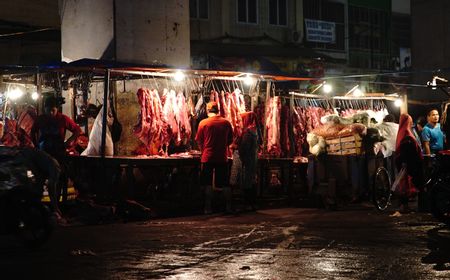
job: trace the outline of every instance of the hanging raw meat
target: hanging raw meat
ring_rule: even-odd
[[[177,114],[178,125],[178,129],[180,136],[180,141],[175,143],[178,145],[181,143],[185,144],[189,141],[191,134],[191,127],[189,117],[189,113],[188,115],[189,110],[187,105],[185,99],[183,92],[179,92],[177,95],[177,105],[178,109]]]
[[[289,135],[289,131],[288,126],[289,128],[289,113],[290,115],[289,106],[284,104],[281,108],[280,125],[281,123],[280,132],[280,141],[281,145],[280,147],[282,151],[282,156],[285,157],[289,157],[290,155],[290,146]]]
[[[134,133],[143,144],[147,150],[146,154],[151,154],[162,153],[161,148],[165,143],[167,146],[170,141],[170,136],[167,130],[167,125],[162,117],[162,107],[158,92],[155,90],[150,91],[149,89],[140,88],[137,93],[139,103],[141,107],[138,124],[134,128]]]
[[[155,148],[159,147],[158,153],[162,155],[168,156],[167,150],[170,142],[171,136],[169,132],[169,127],[163,117],[163,109],[161,101],[157,90],[153,90],[152,95],[154,111],[155,120],[152,125],[151,134],[156,138],[153,144]]]
[[[171,90],[169,92],[166,88],[163,95],[165,98],[165,100],[162,113],[163,117],[164,120],[170,130],[172,135],[175,139],[175,140],[178,144],[181,140],[180,132],[178,127],[177,114],[178,109],[177,98],[175,91]]]
[[[228,119],[229,115],[229,109],[227,105],[227,103],[225,99],[225,95],[223,91],[222,90],[219,96],[219,101],[220,115],[223,117]]]
[[[151,98],[149,90],[144,88],[140,88],[137,92],[138,101],[141,108],[139,115],[139,120],[138,124],[134,127],[133,132],[138,138],[146,147],[150,145],[149,131],[150,131],[152,124],[152,112],[153,102]]]
[[[267,118],[265,124],[266,122],[267,134],[267,153],[271,156],[276,157],[280,157],[281,153],[280,142],[280,116],[281,106],[280,97],[276,96],[271,99],[267,107],[266,114]]]

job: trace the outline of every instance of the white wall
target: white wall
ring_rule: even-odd
[[[163,1],[153,0],[116,0],[116,29],[117,51],[117,60],[121,61],[142,63],[149,64],[159,63],[177,67],[189,67],[190,63],[190,42],[189,19],[189,0],[167,0]]]
[[[105,58],[110,59],[113,57],[104,57],[104,54],[111,43],[113,39],[114,24],[113,23],[113,0],[60,0],[61,26],[61,56],[62,60],[68,62],[84,58],[91,58],[96,59]]]

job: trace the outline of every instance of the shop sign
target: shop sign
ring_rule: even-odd
[[[317,20],[305,19],[306,33],[306,40],[310,42],[329,43],[335,43],[336,39],[335,32],[335,22],[330,22]]]

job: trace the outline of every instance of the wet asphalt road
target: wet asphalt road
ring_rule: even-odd
[[[450,230],[437,223],[429,215],[416,213],[391,218],[388,213],[379,213],[371,208],[355,207],[351,209],[331,212],[321,209],[284,208],[244,213],[234,216],[213,215],[154,220],[144,223],[114,224],[95,226],[77,226],[58,228],[49,243],[39,250],[31,251],[24,249],[12,239],[5,237],[0,238],[0,279],[399,279],[450,279]]]

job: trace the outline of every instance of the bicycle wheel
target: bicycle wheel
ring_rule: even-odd
[[[373,202],[378,210],[382,211],[388,208],[390,204],[391,192],[391,181],[390,176],[386,168],[382,167],[379,167],[376,172],[374,180],[373,189]]]

